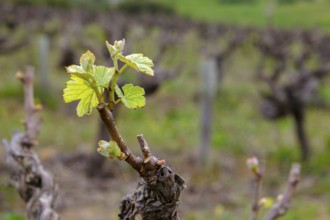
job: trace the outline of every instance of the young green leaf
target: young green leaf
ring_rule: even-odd
[[[111,80],[115,72],[115,68],[110,68],[103,66],[93,66],[92,71],[92,75],[94,75],[96,83],[98,87],[108,88],[110,80]]]
[[[125,43],[125,39],[117,41],[114,42],[114,44],[115,48],[120,52],[122,52],[123,48],[124,50]]]
[[[106,45],[110,54],[112,58],[114,58],[119,54],[121,53],[125,45],[125,39],[117,41],[116,42],[115,40],[114,45],[109,44],[107,40],[106,43]]]
[[[75,75],[71,75],[71,80],[69,80],[66,84],[67,87],[63,90],[64,94],[63,93],[64,102],[66,103],[71,102],[76,100],[80,100],[80,101],[77,107],[77,115],[80,117],[84,115],[84,114],[88,114],[87,115],[91,113],[93,107],[96,107],[98,103],[98,99],[95,91],[90,83],[84,79],[79,77]]]
[[[86,74],[86,71],[84,70],[83,69],[81,66],[75,65],[71,65],[67,67],[66,68],[67,73],[72,74]]]
[[[71,76],[71,80],[67,82],[67,86],[64,90],[63,98],[65,102],[71,102],[76,100],[80,100],[80,101],[77,107],[77,115],[80,117],[86,114],[90,114],[93,107],[96,107],[98,103],[103,101],[103,88],[108,88],[110,82],[115,72],[115,69],[102,66],[94,66],[95,58],[94,53],[88,51],[82,55],[80,59],[80,65],[82,66],[74,65],[68,66],[66,69]]]
[[[96,80],[94,80],[94,76],[90,73],[85,72],[81,67],[81,66],[75,65],[73,65],[66,67],[67,73],[69,73],[71,76],[74,75],[87,81],[88,82],[92,83],[92,82]]]
[[[97,152],[101,154],[103,156],[112,159],[116,157],[120,159],[122,159],[123,154],[118,146],[118,144],[114,141],[112,141],[112,140],[108,142],[103,140],[101,140],[98,142],[99,148],[97,148]]]
[[[127,64],[132,68],[138,71],[148,75],[153,76],[154,75],[154,71],[152,68],[154,65],[152,61],[152,60],[147,57],[144,57],[143,54],[131,54],[127,56],[124,56],[120,54],[118,54],[118,59]]]
[[[88,51],[83,54],[80,58],[80,65],[83,70],[87,72],[90,71],[96,59],[94,55],[91,51],[88,50]]]
[[[117,85],[115,89],[116,93],[121,100],[124,104],[127,107],[131,109],[140,108],[145,106],[146,102],[146,100],[144,96],[145,92],[143,88],[138,86],[135,86],[131,84],[127,84],[122,87],[122,91]]]

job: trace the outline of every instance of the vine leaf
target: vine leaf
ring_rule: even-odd
[[[67,67],[66,68],[67,73],[72,74],[78,75],[81,74],[86,74],[86,72],[81,66],[75,65],[71,65]]]
[[[127,84],[122,87],[122,91],[117,85],[115,89],[116,93],[126,107],[132,109],[144,107],[146,103],[146,100],[144,96],[145,94],[145,92],[143,88],[138,86],[134,86],[133,84]]]
[[[77,115],[80,117],[84,115],[85,114],[89,115],[91,112],[93,107],[96,107],[98,103],[98,99],[96,93],[94,89],[96,89],[91,86],[91,83],[88,83],[85,79],[75,75],[71,75],[71,80],[69,80],[66,84],[66,88],[62,91],[64,92],[63,94],[64,102],[67,103],[77,100],[81,100],[80,101],[77,107]]]
[[[66,67],[66,71],[71,75],[71,79],[67,82],[66,87],[63,91],[64,102],[68,103],[76,100],[80,100],[80,101],[77,107],[77,115],[80,117],[86,114],[89,115],[91,112],[93,107],[96,107],[98,103],[103,101],[103,88],[107,88],[112,78],[115,73],[115,69],[102,66],[94,66],[95,59],[95,55],[89,50],[80,57],[80,66],[77,65],[73,65]]]
[[[80,58],[80,65],[83,70],[87,72],[90,71],[96,59],[95,56],[91,51],[87,50],[88,51],[84,53]]]
[[[125,56],[121,55],[123,54],[118,54],[118,59],[127,64],[132,68],[140,72],[150,76],[154,76],[154,71],[152,68],[154,65],[152,61],[152,60],[147,57],[144,57],[143,54],[132,54]]]
[[[98,143],[99,147],[97,150],[97,152],[101,154],[103,156],[111,159],[116,158],[121,159],[125,159],[123,158],[124,154],[121,151],[118,145],[115,141],[112,141],[112,140],[108,142],[103,140],[100,140]]]
[[[96,84],[98,87],[108,88],[110,82],[112,78],[115,73],[115,68],[110,68],[103,66],[93,66],[92,70],[92,74],[95,78]]]

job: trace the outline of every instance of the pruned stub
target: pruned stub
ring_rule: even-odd
[[[162,165],[154,174],[156,178],[149,178],[154,180],[150,182],[146,182],[145,178],[141,178],[137,188],[133,194],[129,194],[124,197],[121,202],[120,212],[119,216],[121,220],[168,220],[177,220],[181,219],[177,213],[177,209],[179,202],[179,198],[181,191],[185,188],[184,181],[180,176],[172,172],[172,170],[166,165]]]

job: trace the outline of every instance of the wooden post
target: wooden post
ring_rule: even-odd
[[[266,4],[265,11],[266,24],[269,26],[272,26],[273,22],[273,17],[275,9],[275,3],[277,3],[273,0],[268,0]]]
[[[206,163],[208,156],[210,148],[211,131],[212,121],[212,106],[214,99],[216,91],[217,80],[217,76],[218,72],[215,58],[211,57],[202,57],[200,67],[201,89],[200,106],[201,110],[200,119],[200,129],[201,127],[200,136],[200,141],[198,151],[198,158],[201,163]]]

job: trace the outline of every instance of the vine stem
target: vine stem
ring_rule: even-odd
[[[119,76],[120,75],[125,71],[128,66],[127,62],[118,72]]]
[[[257,220],[258,218],[258,213],[260,208],[259,199],[261,186],[262,178],[262,174],[260,172],[256,172],[258,173],[255,173],[255,183],[253,203],[251,208],[252,212],[251,215],[250,220]]]
[[[254,189],[253,202],[251,208],[251,213],[250,220],[257,220],[258,218],[258,214],[259,210],[261,207],[259,200],[261,187],[261,184],[263,176],[263,169],[260,168],[259,161],[257,157],[252,157],[247,159],[247,165],[254,175]]]
[[[291,167],[290,173],[289,175],[286,189],[283,195],[279,196],[277,201],[267,213],[264,219],[265,220],[274,220],[282,216],[286,213],[290,206],[293,193],[300,179],[300,175],[301,169],[300,164],[294,163]]]
[[[172,171],[166,164],[165,160],[160,160],[153,156],[147,143],[142,134],[137,136],[137,137],[143,156],[143,160],[140,156],[135,156],[129,149],[120,134],[115,122],[112,112],[106,104],[102,103],[97,106],[100,116],[112,138],[118,145],[125,157],[125,161],[139,173],[141,179],[137,188],[134,193],[129,194],[122,198],[120,209],[119,217],[121,220],[128,219],[142,219],[147,220],[162,219],[181,220],[181,219],[177,212],[181,191],[185,188],[184,179]]]
[[[103,103],[104,101],[104,97],[100,92],[98,88],[96,87],[94,90],[95,92],[99,103]]]
[[[137,172],[141,174],[141,169],[143,166],[143,160],[141,157],[137,156],[134,155],[127,146],[125,142],[120,134],[115,122],[115,120],[111,111],[104,103],[100,103],[97,107],[98,110],[101,118],[107,129],[111,137],[118,145],[121,150],[125,155],[125,161],[131,165]]]
[[[29,147],[33,146],[38,145],[37,137],[39,133],[41,120],[42,119],[34,114],[43,107],[40,106],[39,108],[35,105],[34,100],[33,83],[34,71],[33,67],[29,66],[27,66],[24,72],[20,72],[16,73],[16,77],[23,83],[24,89],[24,96],[25,94],[24,103],[24,109],[26,113],[24,125],[25,125],[25,136],[22,143]]]
[[[118,57],[117,59],[115,55],[113,58],[112,56],[112,58],[116,72],[120,71],[119,70],[118,65]]]
[[[118,102],[118,100],[115,100],[115,88],[118,81],[119,76],[125,71],[128,66],[128,64],[125,64],[119,71],[118,69],[118,65],[116,61],[118,60],[114,59],[115,69],[115,73],[111,81],[110,85],[110,89],[109,93],[110,93],[109,97],[110,109],[113,109],[113,106],[117,104]]]
[[[110,91],[109,99],[110,109],[113,109],[113,105],[114,106],[116,102],[115,101],[115,88],[118,80],[119,74],[117,70],[116,71],[111,81],[110,85],[110,89],[109,93]]]

